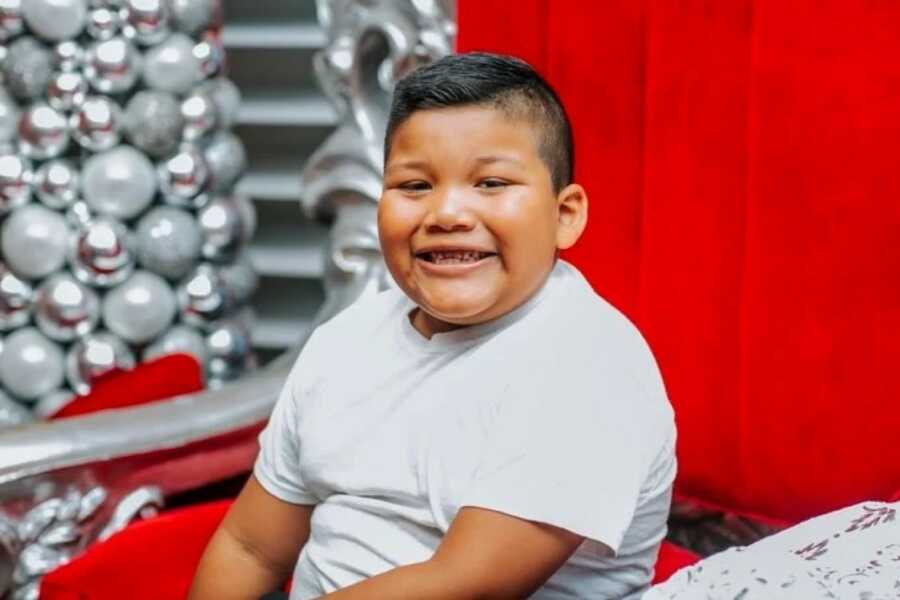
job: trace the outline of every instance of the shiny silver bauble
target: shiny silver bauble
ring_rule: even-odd
[[[173,95],[166,92],[148,90],[139,92],[129,101],[125,111],[124,123],[126,135],[131,143],[155,158],[161,158],[170,155],[177,149],[182,133],[184,122],[179,103]]]
[[[68,224],[77,231],[87,226],[94,221],[95,216],[86,203],[82,200],[77,200],[65,211],[65,217]]]
[[[31,186],[33,177],[32,164],[29,160],[17,154],[0,151],[0,215],[5,214],[29,202],[31,195]]]
[[[66,40],[58,43],[52,48],[52,63],[55,69],[59,71],[69,72],[77,70],[82,67],[85,53],[83,48],[74,40]]]
[[[239,257],[234,263],[226,265],[221,269],[221,274],[230,294],[235,300],[236,304],[243,304],[249,302],[258,287],[259,281],[259,277],[255,269],[248,256],[245,254]]]
[[[59,389],[43,396],[33,405],[32,410],[34,417],[41,420],[45,420],[56,414],[75,399],[75,394],[66,389]]]
[[[5,338],[3,351],[0,355],[0,382],[7,391],[20,398],[27,400],[36,399],[58,388],[63,383],[64,372],[63,353],[59,346],[31,326],[16,331]]]
[[[197,222],[193,216],[184,210],[172,207],[158,207],[149,211],[138,223],[136,234],[136,241],[138,260],[144,268],[170,279],[178,279],[187,274],[199,258],[202,240]]]
[[[238,137],[229,131],[218,131],[204,147],[203,155],[209,171],[209,189],[214,192],[224,192],[230,189],[247,168],[247,155],[244,145]]]
[[[72,135],[76,142],[84,148],[93,152],[99,152],[110,149],[117,145],[120,140],[120,130],[122,118],[121,108],[107,96],[91,96],[84,100],[71,117],[70,124]]]
[[[180,207],[196,208],[206,203],[207,199],[202,193],[205,189],[208,177],[208,169],[203,156],[197,148],[191,145],[183,145],[177,153],[161,163],[157,167],[160,191],[165,202]]]
[[[228,315],[235,305],[235,301],[219,269],[209,264],[199,264],[185,279],[180,282],[176,290],[181,320],[185,323],[203,329],[207,329],[215,322]]]
[[[143,360],[147,361],[162,356],[177,353],[191,354],[204,367],[208,356],[204,336],[195,329],[184,325],[175,325],[146,348],[143,354]]]
[[[76,342],[69,350],[65,359],[65,376],[71,388],[79,395],[85,395],[89,393],[94,383],[101,377],[117,370],[129,370],[135,367],[135,356],[122,340],[107,332],[97,332],[88,335]]]
[[[151,203],[156,191],[157,183],[153,165],[143,153],[131,147],[120,146],[91,157],[85,162],[82,172],[82,191],[84,199],[93,211],[121,219],[129,219],[138,215]]]
[[[30,204],[14,211],[5,221],[0,229],[0,245],[7,265],[19,276],[31,279],[43,278],[60,269],[64,263],[68,241],[69,229],[65,220],[59,213],[40,205]]]
[[[171,287],[159,276],[148,271],[136,271],[128,280],[109,291],[103,300],[102,312],[104,325],[111,331],[130,343],[141,344],[149,341],[158,336],[169,327],[176,313],[176,299]]]
[[[56,110],[66,112],[71,111],[83,103],[89,91],[89,86],[86,79],[82,73],[75,71],[62,71],[54,75],[48,85],[47,94],[48,103]]]
[[[163,41],[169,34],[167,0],[125,0],[124,4],[126,16],[124,34],[142,45],[152,45]]]
[[[52,73],[52,62],[50,52],[32,37],[21,37],[8,46],[8,51],[2,67],[3,75],[3,84],[10,93],[21,101],[27,101],[42,95],[46,89]]]
[[[180,33],[176,33],[171,35],[158,45],[149,49],[144,58],[143,78],[146,85],[151,88],[177,94],[187,93],[202,77],[200,61],[193,55],[194,41],[186,35]]]
[[[53,340],[64,342],[69,342],[90,332],[95,328],[99,320],[100,301],[97,295],[94,291],[66,273],[58,273],[48,278],[37,288],[35,296],[35,321],[43,333]]]
[[[63,114],[48,104],[37,103],[32,105],[22,112],[18,125],[18,134],[19,148],[22,154],[29,158],[42,160],[59,156],[67,147],[69,143],[69,133],[67,121]]]
[[[24,425],[33,422],[35,418],[31,411],[23,404],[14,400],[0,390],[0,432]]]
[[[120,14],[118,10],[107,8],[96,8],[91,10],[89,15],[86,29],[89,35],[96,40],[107,40],[119,34],[121,30],[122,22]]]
[[[220,74],[225,69],[225,48],[218,34],[208,33],[194,46],[193,53],[199,64],[202,77],[207,78],[213,77]]]
[[[18,328],[28,323],[33,300],[33,289],[31,285],[18,277],[2,263],[0,263],[0,330],[5,331]]]
[[[84,72],[92,88],[104,94],[115,94],[127,91],[133,87],[141,71],[140,54],[130,41],[118,36],[107,40],[97,42],[90,46],[86,55]]]
[[[250,331],[234,319],[216,323],[207,334],[206,341],[208,356],[207,370],[211,386],[236,379],[249,370],[255,367],[255,357],[252,350]]]
[[[4,43],[13,38],[23,33],[24,29],[24,20],[22,14],[22,0],[0,0],[0,42]]]
[[[216,105],[211,96],[199,90],[195,90],[185,97],[180,106],[181,115],[184,123],[183,134],[183,139],[187,141],[195,141],[210,132],[217,126],[218,118]]]
[[[238,199],[234,196],[216,196],[198,212],[197,219],[202,239],[202,256],[209,260],[220,262],[231,260],[249,239],[245,235],[248,229],[244,222],[244,215]]]
[[[74,235],[69,254],[69,262],[72,272],[79,281],[98,287],[109,287],[124,282],[132,273],[135,266],[135,256],[132,239],[129,231],[122,223],[107,217],[88,218],[88,222]]]
[[[14,140],[16,134],[20,112],[17,103],[0,87],[0,144],[6,144]]]
[[[86,0],[26,0],[23,4],[23,15],[30,30],[47,41],[57,41],[72,38],[79,34],[85,27],[88,9]]]
[[[224,77],[217,77],[203,83],[200,87],[201,91],[207,94],[212,98],[216,105],[218,118],[220,126],[224,128],[229,128],[237,121],[239,109],[241,104],[241,95],[239,89],[231,80]]]
[[[174,25],[178,30],[190,34],[194,34],[207,29],[220,27],[222,19],[222,9],[220,0],[168,0]]]
[[[43,163],[35,172],[33,188],[38,199],[47,207],[58,210],[63,210],[69,207],[77,200],[80,186],[80,180],[78,171],[70,161],[65,159],[56,159]]]

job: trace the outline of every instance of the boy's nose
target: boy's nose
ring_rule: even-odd
[[[424,223],[427,230],[438,231],[468,231],[475,227],[475,217],[469,209],[465,200],[465,194],[460,191],[448,191],[441,194],[433,194]]]

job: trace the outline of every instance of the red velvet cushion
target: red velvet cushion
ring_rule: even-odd
[[[200,558],[209,540],[226,513],[231,501],[225,500],[172,511],[146,521],[135,522],[103,543],[94,545],[81,556],[47,575],[41,583],[41,600],[157,600],[180,600],[186,597]]]
[[[459,50],[494,50],[521,55],[533,61],[558,89],[573,120],[578,154],[575,168],[591,199],[591,218],[585,237],[568,256],[584,271],[596,289],[638,322],[658,358],[679,422],[679,493],[731,510],[791,522],[864,499],[887,499],[900,489],[900,447],[889,432],[900,431],[900,379],[894,375],[900,356],[896,333],[900,330],[900,171],[896,165],[896,141],[900,136],[900,35],[900,3],[781,2],[777,0],[608,2],[521,0],[512,11],[505,0],[459,0]]]
[[[681,568],[692,565],[699,561],[702,558],[688,550],[674,544],[667,542],[663,542],[660,551],[655,568],[653,583],[657,584],[665,581]]]
[[[179,395],[203,390],[204,384],[202,367],[193,356],[185,354],[170,354],[141,364],[131,371],[115,371],[101,378],[96,382],[88,395],[77,397],[49,418],[56,419],[85,414],[107,409],[128,407],[157,401]]]

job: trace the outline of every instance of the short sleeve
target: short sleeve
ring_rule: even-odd
[[[269,493],[282,500],[296,504],[315,504],[319,501],[305,486],[301,478],[299,456],[300,437],[299,432],[297,390],[305,371],[304,362],[309,356],[305,350],[299,357],[290,372],[281,391],[267,425],[258,438],[260,450],[254,465],[253,474],[260,483]]]
[[[501,406],[494,424],[493,436],[461,504],[494,510],[520,518],[560,527],[601,543],[617,552],[633,519],[646,484],[660,468],[660,461],[672,463],[672,457],[663,456],[674,441],[674,425],[670,407],[664,395],[651,398],[631,378],[617,374],[597,374],[583,365],[583,369],[556,371],[553,377],[544,375],[552,384],[526,386]]]

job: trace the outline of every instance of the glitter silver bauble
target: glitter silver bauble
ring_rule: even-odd
[[[201,263],[177,286],[176,291],[181,319],[185,323],[203,329],[207,329],[215,322],[226,316],[236,304],[220,271],[211,265]]]
[[[221,25],[222,13],[220,0],[169,0],[173,23],[178,30],[191,34],[210,28],[216,28]]]
[[[220,126],[224,128],[229,128],[237,121],[239,109],[241,104],[241,94],[239,89],[231,80],[224,77],[218,77],[202,83],[200,90],[211,96],[217,107],[217,112]]]
[[[99,321],[99,298],[95,292],[66,273],[58,273],[46,279],[38,288],[35,295],[35,321],[43,333],[50,338],[62,342],[69,342],[92,331]]]
[[[250,300],[258,287],[259,277],[250,260],[246,255],[241,255],[234,263],[224,266],[220,272],[231,296],[233,296],[237,304],[244,304]]]
[[[236,199],[232,196],[216,196],[198,212],[197,219],[202,238],[202,244],[201,253],[204,258],[219,262],[231,260],[248,240],[245,236],[247,229],[243,221],[243,215]]]
[[[125,111],[124,121],[125,133],[131,143],[155,158],[162,158],[175,152],[182,134],[184,123],[179,104],[175,97],[167,92],[151,91],[140,91],[130,100]]]
[[[97,40],[108,40],[117,35],[121,29],[122,21],[118,10],[107,8],[96,8],[91,11],[89,15],[86,29],[90,36]]]
[[[65,261],[69,230],[65,220],[60,214],[43,206],[31,204],[15,210],[6,220],[0,230],[0,245],[7,265],[19,276],[31,279],[42,278],[60,269]]]
[[[87,50],[84,72],[91,86],[96,90],[105,94],[114,94],[126,91],[133,87],[141,71],[140,53],[129,41],[121,37],[115,37],[105,41],[98,41]]]
[[[85,0],[26,0],[23,4],[23,15],[26,23],[31,30],[39,36],[48,41],[55,41],[72,38],[83,30],[87,19],[87,4]]]
[[[43,396],[36,402],[32,408],[32,412],[35,417],[42,420],[46,420],[56,414],[75,399],[75,394],[66,389],[59,389],[51,392]]]
[[[202,365],[206,364],[208,356],[204,336],[194,329],[184,325],[175,325],[146,348],[143,354],[143,360],[147,361],[162,356],[177,353],[191,354]]]
[[[130,232],[122,223],[107,217],[93,218],[74,235],[69,254],[69,263],[75,277],[85,283],[100,287],[109,287],[123,282],[132,274],[135,264],[135,257]]]
[[[99,152],[110,149],[118,144],[120,140],[120,125],[122,118],[121,110],[119,106],[106,96],[91,96],[86,99],[71,117],[70,124],[73,138],[84,148],[94,152]]]
[[[66,40],[60,42],[53,47],[52,56],[52,64],[57,70],[67,72],[74,71],[81,68],[84,58],[84,49],[76,42],[72,40]]]
[[[180,111],[184,122],[183,139],[187,141],[194,141],[202,137],[214,129],[217,125],[217,108],[211,96],[199,90],[195,90],[183,99],[180,106]]]
[[[144,81],[148,87],[159,90],[179,94],[187,93],[202,77],[201,65],[193,53],[194,43],[192,39],[181,33],[176,33],[171,35],[158,45],[153,47],[145,54],[143,73]]]
[[[5,214],[18,207],[28,203],[31,197],[31,187],[33,176],[32,165],[30,161],[17,154],[0,152],[0,214]]]
[[[2,263],[0,263],[0,330],[5,331],[18,328],[24,325],[29,321],[31,308],[33,300],[33,289],[29,283],[19,278]]]
[[[40,201],[49,208],[60,210],[66,209],[74,203],[78,196],[80,181],[78,171],[71,162],[65,159],[56,159],[44,163],[37,170],[34,177],[34,191]]]
[[[201,73],[204,78],[209,78],[218,75],[224,70],[225,64],[225,49],[220,37],[215,34],[209,33],[204,35],[200,41],[193,47],[193,53],[199,64]]]
[[[188,273],[200,256],[201,237],[197,222],[192,215],[183,210],[172,207],[156,207],[142,217],[137,226],[136,239],[138,260],[143,267],[170,279],[178,279]]]
[[[0,42],[5,42],[23,33],[24,29],[24,22],[22,14],[22,0],[0,0]]]
[[[58,156],[67,148],[69,141],[69,131],[65,116],[59,111],[44,103],[37,103],[24,110],[19,118],[18,131],[19,150],[27,157],[42,160]]]
[[[88,82],[82,73],[65,71],[54,74],[48,85],[47,95],[49,104],[56,110],[68,112],[83,103],[89,90]]]
[[[238,137],[229,131],[218,131],[204,148],[203,155],[209,170],[209,189],[215,192],[224,192],[231,188],[247,167],[247,155],[244,145]]]
[[[136,271],[128,280],[109,291],[103,300],[102,313],[105,326],[126,341],[136,344],[140,344],[150,341],[168,328],[176,313],[176,299],[171,287],[159,276],[148,271]]]
[[[27,327],[15,331],[4,339],[4,348],[0,356],[0,381],[5,389],[20,398],[28,400],[35,399],[58,388],[63,380],[63,353],[57,344],[47,338],[35,328]]]
[[[167,0],[125,0],[124,4],[126,16],[124,34],[142,45],[149,45],[156,44],[164,40],[169,34]]]
[[[186,145],[181,147],[177,153],[161,163],[157,167],[160,191],[164,201],[175,206],[195,208],[204,205],[207,199],[202,193],[205,188],[208,177],[208,172],[205,160],[199,151],[194,146]]]
[[[128,146],[120,146],[91,157],[85,162],[82,172],[82,192],[85,200],[90,208],[98,213],[112,216],[121,219],[129,219],[141,213],[152,202],[156,189],[156,178],[153,166],[144,154]]]
[[[0,432],[14,428],[34,421],[34,417],[31,412],[22,404],[14,400],[0,390]]]
[[[247,371],[255,367],[255,358],[252,351],[251,337],[249,331],[240,323],[235,320],[230,320],[216,323],[206,336],[206,341],[208,356],[207,370],[209,375],[210,383],[231,381],[239,377]]]
[[[89,393],[93,385],[99,378],[116,370],[129,370],[135,367],[135,357],[129,348],[122,340],[107,332],[97,332],[88,335],[74,343],[65,358],[65,376],[70,386],[78,395],[85,395]]]
[[[8,52],[3,64],[3,83],[7,90],[18,99],[26,101],[41,96],[46,89],[52,73],[52,62],[50,52],[32,37],[23,37],[13,42],[8,48]]]
[[[19,109],[17,103],[0,87],[0,144],[5,144],[12,141],[15,138],[19,119]]]

